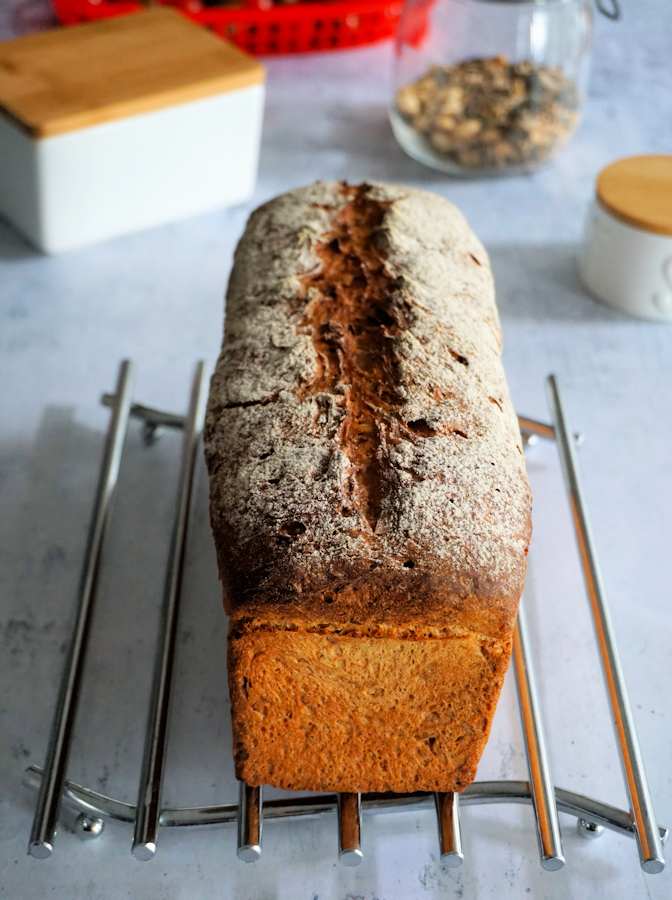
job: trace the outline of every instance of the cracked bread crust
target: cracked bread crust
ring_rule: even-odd
[[[210,473],[211,517],[227,608],[232,614],[230,677],[238,775],[251,783],[269,783],[297,789],[370,790],[460,789],[473,777],[510,654],[511,632],[523,583],[530,530],[530,500],[519,433],[500,362],[500,334],[488,257],[459,212],[444,199],[425,192],[386,185],[318,184],[280,196],[253,213],[237,251],[228,291],[225,340],[212,383],[206,426],[206,457]],[[274,678],[288,699],[301,690],[322,726],[311,728],[311,755],[325,753],[336,739],[311,691],[335,697],[348,717],[347,685],[366,698],[366,721],[391,714],[374,683],[368,693],[352,672],[379,672],[380,689],[391,696],[395,667],[400,680],[414,681],[409,642],[426,653],[425,685],[409,691],[420,714],[431,692],[439,705],[433,744],[444,749],[424,784],[414,779],[420,756],[387,780],[370,753],[327,765],[328,785],[298,759],[295,772],[276,744],[285,736],[297,754],[308,729],[297,704],[265,703],[256,689],[273,693]],[[296,659],[299,645],[330,659],[335,646],[352,667],[342,687],[332,684],[323,664],[317,676]],[[375,758],[385,763],[385,745],[394,754],[394,741],[380,727]],[[416,710],[396,717],[408,737],[418,732]],[[449,749],[450,735],[463,737],[462,753]],[[482,667],[485,646],[498,663]]]

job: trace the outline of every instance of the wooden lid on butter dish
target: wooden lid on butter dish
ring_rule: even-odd
[[[598,199],[603,207],[617,218],[640,229],[659,234],[672,235],[672,155],[649,155],[623,158],[609,165],[599,174],[596,189]]]
[[[264,69],[258,62],[173,10],[157,8],[100,21],[26,36],[0,44],[0,109],[36,138],[43,138],[259,84],[264,81]]]

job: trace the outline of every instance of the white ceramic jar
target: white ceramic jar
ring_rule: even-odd
[[[672,155],[630,157],[616,161],[601,172],[597,179],[596,193],[587,217],[584,239],[579,258],[579,271],[584,284],[595,298],[635,317],[672,322]]]

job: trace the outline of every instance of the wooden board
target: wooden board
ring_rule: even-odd
[[[615,216],[627,223],[654,233],[672,235],[672,155],[632,156],[616,161],[601,172],[597,182],[597,196],[602,205]]]
[[[23,37],[0,44],[0,109],[35,137],[43,138],[261,83],[264,79],[264,69],[258,62],[173,10],[157,8],[110,19]]]

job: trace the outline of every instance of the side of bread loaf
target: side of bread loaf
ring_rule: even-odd
[[[459,212],[443,198],[424,192],[385,185],[318,184],[283,195],[254,212],[237,250],[229,286],[224,345],[212,382],[206,427],[206,455],[210,474],[212,523],[227,607],[231,615],[229,671],[237,775],[247,782],[296,789],[355,791],[460,790],[472,780],[492,719],[511,649],[512,628],[523,583],[530,530],[530,500],[518,428],[501,367],[499,326],[488,257]]]

